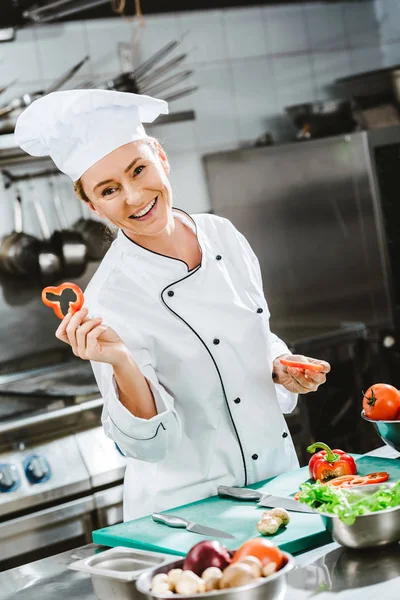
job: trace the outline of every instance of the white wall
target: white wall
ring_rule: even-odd
[[[384,64],[400,61],[400,46],[392,40],[397,39],[400,20],[384,19],[384,12],[399,10],[397,0],[363,0],[349,3],[269,6],[201,12],[192,12],[146,17],[145,26],[123,19],[96,20],[43,26],[19,31],[16,43],[0,44],[0,84],[18,77],[20,81],[0,100],[4,101],[22,91],[41,89],[88,52],[92,58],[74,82],[93,78],[98,82],[121,71],[117,47],[119,42],[132,42],[137,64],[170,41],[186,34],[176,54],[184,51],[189,54],[185,65],[194,70],[193,81],[200,89],[192,95],[171,104],[171,110],[194,109],[197,115],[196,121],[164,126],[156,126],[148,131],[159,138],[168,151],[172,169],[171,178],[175,191],[175,204],[193,213],[210,209],[201,159],[202,154],[236,147],[247,143],[268,130],[279,140],[291,139],[294,132],[283,107],[295,103],[338,96],[340,92],[329,86],[336,78],[356,72],[378,68]],[[0,222],[5,202],[4,197],[0,197]]]
[[[396,64],[400,64],[400,2],[397,0],[376,0],[375,4],[376,8],[376,15],[379,25],[381,40],[381,47],[384,66],[390,66]]]

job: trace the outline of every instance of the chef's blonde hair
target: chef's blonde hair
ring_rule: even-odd
[[[74,182],[74,191],[77,197],[81,200],[85,202],[90,202],[90,201],[85,192],[82,182],[80,177],[80,179]],[[142,140],[155,152],[161,148],[159,141],[152,137],[149,137]]]

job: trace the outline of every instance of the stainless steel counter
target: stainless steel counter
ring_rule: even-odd
[[[318,594],[318,600],[375,600],[381,598],[387,600],[400,600],[400,544],[386,550],[357,552],[344,549],[334,542],[317,549],[296,556],[297,567],[288,577],[288,587],[284,600],[305,600],[313,597]],[[96,600],[89,576],[68,569],[68,565],[74,561],[104,550],[104,547],[90,544],[80,548],[0,573],[0,600],[31,600],[35,598],[42,600],[62,600],[67,599]],[[386,447],[370,454],[400,459],[400,454]]]

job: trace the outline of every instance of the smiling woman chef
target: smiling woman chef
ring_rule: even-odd
[[[321,374],[282,366],[278,357],[291,355],[286,345],[270,331],[268,306],[265,300],[258,261],[246,240],[228,220],[207,214],[191,216],[172,206],[173,195],[168,177],[170,165],[162,148],[153,138],[147,137],[142,122],[152,122],[159,114],[169,112],[164,101],[128,93],[99,90],[76,90],[52,93],[32,103],[19,118],[15,135],[21,147],[33,156],[50,155],[60,170],[72,178],[77,194],[92,210],[118,227],[118,235],[85,291],[86,306],[73,316],[67,315],[55,333],[59,339],[70,344],[75,355],[91,362],[104,402],[102,421],[106,432],[128,458],[124,493],[124,520],[131,519],[216,494],[218,485],[248,485],[297,467],[298,461],[283,415],[295,409],[298,394],[315,391],[331,368],[325,362],[298,356],[303,361],[323,364]]]

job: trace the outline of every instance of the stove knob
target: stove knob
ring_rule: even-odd
[[[0,492],[8,492],[13,491],[19,487],[20,481],[17,470],[16,466],[13,464],[0,464]]]
[[[34,455],[29,457],[25,461],[25,472],[28,479],[31,483],[40,483],[46,481],[50,478],[50,469],[49,465],[47,461],[44,457],[38,455]]]

